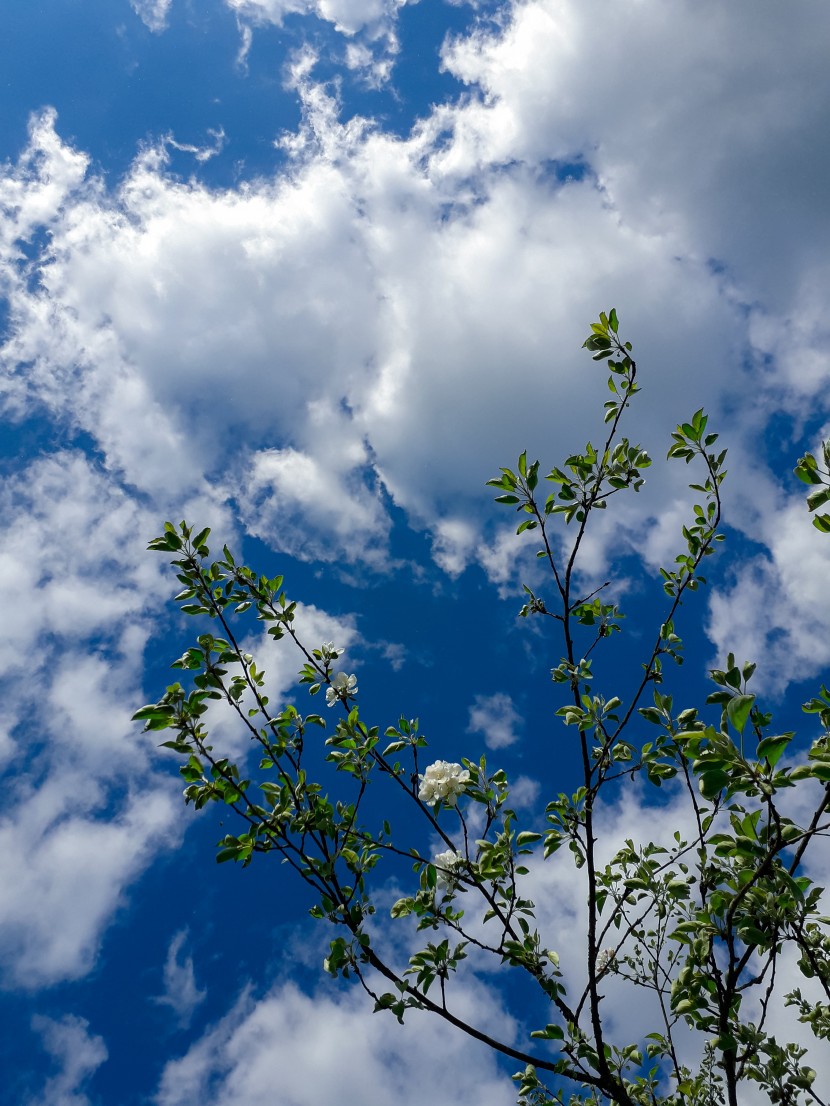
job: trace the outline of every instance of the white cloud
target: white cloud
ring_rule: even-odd
[[[166,167],[164,143],[144,151],[117,190],[85,176],[86,158],[59,140],[50,113],[34,122],[30,149],[3,173],[5,270],[13,327],[4,358],[27,369],[9,374],[5,403],[23,412],[37,404],[94,435],[112,470],[155,498],[202,494],[207,473],[221,494],[239,491],[246,524],[269,541],[308,558],[387,565],[389,525],[381,485],[416,525],[432,532],[436,560],[452,575],[477,559],[498,583],[511,578],[509,543],[486,532],[491,509],[483,481],[526,446],[546,464],[560,459],[597,431],[604,373],[577,351],[588,319],[614,301],[639,355],[644,392],[633,409],[630,433],[658,455],[668,427],[703,404],[730,418],[738,450],[746,452],[745,426],[762,433],[770,413],[782,406],[797,416],[825,401],[824,322],[818,294],[830,242],[821,204],[828,166],[813,138],[830,96],[814,13],[810,6],[712,9],[706,21],[686,0],[671,0],[656,19],[651,7],[532,0],[512,7],[502,21],[456,39],[445,50],[445,66],[469,85],[468,95],[435,107],[403,139],[363,120],[339,121],[337,100],[313,79],[315,58],[306,50],[291,75],[305,113],[301,130],[282,139],[290,164],[274,178],[223,190],[173,178]],[[610,550],[643,549],[644,520],[678,512],[679,480],[654,468],[647,491],[586,542],[591,572],[604,572]],[[376,7],[360,3],[325,10],[346,33],[369,25]],[[52,237],[34,262],[15,260],[15,240],[44,224]],[[235,5],[241,19],[280,21],[284,6],[246,0]],[[588,44],[598,25],[620,45],[595,66]],[[555,160],[587,168],[558,180]],[[663,526],[648,554],[663,555]]]
[[[68,772],[41,785],[31,798],[11,807],[0,823],[0,875],[7,890],[0,905],[0,955],[5,976],[20,987],[40,987],[84,975],[94,964],[102,932],[124,900],[125,888],[143,872],[158,850],[177,843],[176,822],[183,822],[178,796],[144,788],[137,791],[113,817],[94,818],[105,798],[96,782]]]
[[[282,1101],[298,1106],[337,1101],[383,1106],[392,1101],[404,1106],[418,1106],[426,1100],[451,1101],[459,1106],[511,1106],[515,1098],[510,1081],[497,1069],[492,1053],[459,1032],[450,1031],[436,1018],[413,1012],[403,1030],[389,1014],[372,1014],[361,990],[334,995],[322,989],[311,997],[289,984],[276,987],[258,1003],[244,993],[230,1012],[180,1059],[167,1063],[155,1102],[160,1106],[227,1106],[242,1099],[254,1106],[272,1104],[276,1085]],[[462,990],[457,1007],[460,1016],[473,1019],[486,1030],[512,1036],[513,1026],[480,983]]]
[[[830,619],[830,602],[826,582],[830,576],[830,542],[812,526],[802,498],[778,509],[765,536],[769,554],[758,555],[743,563],[734,575],[734,582],[710,597],[707,633],[716,646],[720,660],[729,652],[734,652],[739,662],[749,660],[758,662],[757,680],[770,694],[781,694],[790,682],[808,679],[822,673],[830,662],[830,641],[826,630]]]
[[[792,273],[823,258],[826,226],[817,220],[821,181],[827,181],[830,162],[808,137],[826,113],[829,93],[819,42],[830,21],[830,15],[808,3],[795,3],[789,20],[771,3],[759,9],[744,2],[725,8],[709,1],[702,20],[700,6],[685,0],[673,0],[656,11],[650,3],[620,7],[598,0],[582,3],[536,0],[513,5],[507,27],[460,38],[446,53],[447,64],[459,77],[483,87],[497,123],[474,133],[490,157],[563,158],[585,157],[598,173],[614,205],[629,224],[661,235],[679,230],[703,258],[715,258],[755,286],[757,296],[790,296]],[[599,67],[592,63],[595,31],[598,25],[623,49],[609,52]]]
[[[128,482],[162,500],[188,494],[199,485],[203,472],[238,455],[240,427],[248,444],[240,461],[256,442],[272,444],[293,436],[300,447],[318,433],[319,409],[306,406],[312,398],[340,403],[349,377],[372,355],[367,330],[351,326],[353,319],[370,320],[376,297],[351,230],[351,201],[327,187],[328,170],[320,165],[318,196],[287,181],[246,193],[212,193],[195,185],[181,186],[164,176],[163,148],[142,155],[116,198],[104,197],[95,183],[52,196],[50,218],[62,220],[49,249],[50,264],[38,270],[43,287],[31,294],[19,273],[8,266],[15,334],[3,352],[7,365],[26,364],[26,375],[11,370],[8,401],[23,410],[34,400],[91,431]],[[20,172],[21,189],[39,169],[47,180],[70,158],[56,152],[50,117],[33,126],[33,149]],[[353,431],[335,477],[353,468],[351,458],[361,451],[361,435]],[[339,265],[328,265],[337,223]],[[315,236],[323,251],[315,258]]]
[[[236,13],[242,37],[240,59],[244,65],[252,42],[253,27],[270,24],[281,26],[288,15],[312,16],[330,25],[346,40],[339,60],[347,69],[360,71],[369,85],[379,87],[389,81],[398,49],[397,22],[399,9],[412,0],[225,0],[228,7]]]
[[[551,367],[549,344],[560,329],[562,348],[576,349],[594,305],[592,268],[622,267],[614,280],[659,301],[706,275],[656,255],[649,241],[626,240],[592,184],[556,190],[520,168],[482,181],[482,202],[472,207],[469,186],[448,171],[427,127],[405,142],[333,120],[329,101],[305,76],[299,87],[308,107],[308,148],[288,177],[231,194],[168,179],[161,150],[144,154],[116,196],[106,198],[94,181],[56,198],[51,263],[41,271],[43,289],[33,294],[18,277],[12,292],[19,320],[6,357],[29,365],[26,382],[13,378],[12,398],[18,406],[35,397],[89,429],[128,481],[157,495],[194,486],[207,465],[248,473],[255,493],[270,469],[288,495],[287,523],[293,523],[298,495],[317,531],[321,522],[321,479],[331,488],[330,551],[347,559],[378,553],[386,525],[366,474],[367,461],[409,515],[436,529],[436,554],[456,573],[473,550],[486,494],[477,492],[500,459],[516,455],[525,436],[540,447],[563,427],[574,448],[573,428],[592,406],[600,384],[587,368],[574,379],[571,358]],[[47,173],[55,141],[48,119],[33,131]],[[716,295],[704,297],[714,362]],[[504,365],[521,364],[522,389],[507,387]],[[568,386],[569,403],[556,403],[557,391]],[[287,530],[269,517],[271,534]],[[541,397],[529,412],[525,394]],[[319,556],[324,534],[308,550]]]
[[[400,5],[396,1],[389,4],[389,0],[225,0],[229,7],[239,15],[255,22],[281,24],[287,14],[312,14],[333,24],[337,30],[346,35],[353,35],[367,26],[376,25],[385,17],[394,15]]]
[[[56,112],[47,110],[31,120],[29,145],[21,154],[17,166],[4,166],[5,171],[0,178],[0,199],[3,205],[3,218],[0,222],[0,242],[4,293],[7,281],[14,277],[8,262],[23,259],[20,243],[42,225],[48,226],[56,218],[67,195],[82,185],[89,159],[61,142],[55,130]]]
[[[199,989],[196,980],[193,959],[190,955],[181,955],[188,936],[187,930],[181,930],[174,935],[170,943],[163,971],[164,989],[162,994],[151,999],[157,1004],[169,1007],[176,1017],[179,1025],[183,1027],[189,1025],[193,1013],[206,997],[207,991]]]
[[[538,540],[537,536],[531,532],[525,531],[523,536],[515,533],[516,527],[512,524],[497,531],[490,543],[481,545],[477,552],[478,559],[491,582],[502,585],[501,592],[504,593],[504,585],[508,585],[511,591],[515,591],[517,571],[521,574],[522,580],[528,583],[532,582],[530,578],[533,571],[533,562],[526,556],[531,548],[535,551]]]
[[[160,530],[159,518],[81,454],[64,452],[38,459],[5,483],[0,494],[0,600],[4,613],[0,637],[0,660],[4,676],[4,727],[2,749],[7,799],[0,822],[0,960],[5,979],[23,987],[39,987],[82,976],[92,968],[105,927],[126,901],[127,890],[160,851],[176,846],[187,823],[175,774],[159,775],[155,734],[143,735],[130,717],[144,699],[141,687],[143,656],[154,619],[170,593],[170,581],[162,572],[164,557],[146,551],[147,540]],[[293,686],[303,657],[290,641],[268,641],[254,648],[268,675],[270,693],[277,699]],[[298,606],[295,619],[303,638],[315,644],[334,639],[344,648],[359,640],[351,618],[335,619],[313,606]],[[227,709],[216,718],[215,735],[232,753],[249,749],[236,719]],[[188,969],[185,961],[176,980],[179,1002],[196,998],[196,991],[180,992]]]
[[[101,668],[119,657],[138,666],[149,626],[147,616],[169,588],[161,573],[162,559],[146,554],[146,543],[159,528],[158,519],[139,505],[82,454],[67,451],[37,459],[5,482],[0,493],[0,516],[4,521],[0,540],[0,599],[4,612],[0,643],[0,665],[4,674],[39,671],[49,658],[58,666],[50,674],[57,699],[53,705],[73,716],[81,705],[70,705],[75,693],[62,675],[68,665],[82,665],[88,677],[84,682],[95,695],[106,695]],[[55,657],[50,657],[55,642],[101,640],[101,652],[89,654],[55,650]],[[126,723],[124,708],[116,716],[121,727]],[[73,732],[71,740],[96,740]],[[111,678],[109,690],[121,690]],[[77,719],[81,731],[89,719]]]
[[[307,149],[297,154],[292,174],[233,194],[168,179],[162,149],[143,154],[115,197],[106,197],[95,182],[69,187],[54,200],[55,229],[40,292],[30,292],[18,275],[12,288],[19,321],[5,355],[29,365],[26,382],[13,378],[12,400],[20,407],[29,394],[89,429],[127,480],[157,496],[193,487],[207,466],[242,475],[242,499],[252,525],[272,535],[302,535],[308,556],[381,557],[388,525],[372,482],[371,469],[413,519],[435,529],[436,555],[449,571],[459,572],[476,547],[485,493],[476,493],[502,457],[513,458],[526,436],[532,449],[564,429],[569,449],[579,444],[572,430],[592,406],[599,383],[588,370],[573,378],[571,357],[552,368],[548,344],[560,329],[562,347],[576,350],[594,298],[592,270],[620,268],[613,278],[658,303],[699,281],[714,365],[717,299],[705,273],[657,253],[652,241],[623,233],[591,183],[558,189],[520,168],[479,180],[482,202],[471,205],[470,185],[449,169],[428,125],[403,142],[357,125],[339,127],[329,101],[305,73],[297,86],[307,105]],[[58,160],[50,119],[32,132],[45,175]],[[522,389],[508,387],[503,367],[520,363]],[[557,391],[568,387],[569,402],[557,403]],[[541,398],[528,410],[525,394]],[[656,392],[674,393],[656,380]]]
[[[432,552],[433,559],[450,577],[457,577],[467,566],[477,539],[476,529],[473,523],[464,519],[452,518],[442,518],[435,523]]]
[[[85,1019],[68,1014],[59,1020],[37,1014],[32,1021],[32,1026],[41,1036],[44,1049],[58,1066],[60,1070],[46,1079],[36,1098],[31,1100],[32,1106],[37,1102],[38,1106],[89,1106],[90,1099],[84,1090],[84,1086],[97,1069],[107,1060],[108,1054],[103,1038],[89,1033],[89,1024]]]
[[[510,781],[510,801],[512,806],[520,810],[529,810],[534,807],[541,791],[541,786],[538,780],[524,775],[520,775]]]
[[[313,428],[313,454],[291,448],[261,450],[252,457],[238,494],[242,519],[248,531],[273,546],[306,560],[337,561],[345,554],[348,561],[361,561],[379,568],[385,567],[390,522],[383,505],[378,484],[365,444],[356,439],[348,417],[329,404],[317,403],[308,416]]]
[[[153,745],[129,720],[141,700],[139,676],[152,613],[168,586],[162,581],[160,561],[144,551],[157,522],[82,455],[65,452],[38,460],[5,482],[0,498],[0,603],[4,611],[0,648],[4,685],[6,800],[0,824],[0,873],[5,889],[0,906],[0,952],[5,976],[24,986],[39,986],[84,974],[93,963],[102,931],[123,900],[125,888],[144,870],[157,849],[174,844],[182,820],[171,784],[153,777]]]
[[[221,154],[226,142],[226,135],[222,127],[218,129],[208,128],[207,135],[213,140],[211,145],[198,146],[193,144],[178,142],[172,134],[167,136],[163,141],[167,145],[182,152],[191,153],[197,162],[203,163]]]
[[[485,743],[488,748],[495,750],[512,746],[519,738],[519,731],[522,726],[522,720],[516,709],[510,696],[502,691],[489,695],[477,695],[469,711],[469,724],[466,732],[483,734]]]
[[[172,0],[130,0],[132,7],[151,32],[159,33],[165,30],[167,26],[167,16]]]

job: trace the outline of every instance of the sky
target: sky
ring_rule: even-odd
[[[830,286],[829,8],[818,0],[480,0],[6,0],[0,19],[0,648],[2,811],[0,818],[0,1102],[14,1106],[94,1106],[446,1102],[506,1106],[515,1100],[507,1064],[422,1016],[402,1029],[319,969],[331,933],[308,919],[309,896],[278,864],[215,865],[220,815],[184,808],[176,759],[130,719],[172,679],[168,667],[195,633],[170,603],[177,586],[163,559],[145,549],[167,518],[210,527],[261,572],[283,573],[307,641],[343,646],[365,718],[382,726],[417,715],[436,759],[487,758],[509,772],[519,814],[536,825],[550,796],[576,783],[574,749],[555,718],[558,641],[518,614],[522,581],[546,587],[532,552],[484,482],[526,448],[545,470],[601,435],[606,376],[579,347],[597,313],[614,305],[637,356],[642,387],[626,431],[656,458],[646,488],[598,521],[584,548],[583,579],[610,582],[629,618],[601,668],[613,695],[631,689],[643,644],[661,620],[657,568],[673,558],[690,503],[685,466],[662,465],[673,426],[704,406],[730,454],[724,497],[727,543],[681,625],[688,657],[675,692],[699,706],[707,669],[730,651],[758,662],[759,693],[809,739],[798,705],[828,676],[830,544],[811,527],[793,464],[830,433],[827,291]],[[460,984],[456,1002],[487,1031],[524,1041],[528,1029],[498,974],[472,971]],[[567,952],[583,910],[576,878],[563,867],[533,871],[541,919]],[[633,787],[602,813],[609,840],[650,829],[656,816]],[[304,702],[295,682],[299,659],[256,638],[275,698]],[[218,735],[242,758],[241,737],[226,721]],[[622,993],[609,1001],[620,1022],[632,1013]]]

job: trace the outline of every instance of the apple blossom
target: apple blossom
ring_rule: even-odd
[[[332,677],[331,684],[326,690],[326,700],[327,706],[332,707],[339,701],[344,701],[348,697],[357,694],[357,679],[354,674],[348,675],[343,672],[338,672]]]
[[[452,891],[456,882],[455,870],[463,860],[462,856],[453,850],[447,850],[435,855],[433,861],[437,875],[437,888],[448,894]]]
[[[439,760],[429,766],[421,777],[421,783],[418,797],[424,802],[431,803],[444,802],[448,805],[455,806],[459,795],[462,794],[470,778],[470,773],[458,763]]]

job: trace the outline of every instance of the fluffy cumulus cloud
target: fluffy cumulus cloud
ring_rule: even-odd
[[[152,601],[159,599],[164,589],[160,559],[148,557],[144,547],[159,523],[81,452],[65,451],[39,458],[12,478],[5,479],[0,495],[0,509],[4,523],[0,546],[0,585],[4,614],[0,652],[3,673],[29,671],[47,658],[45,653],[38,654],[36,646],[49,650],[49,636],[69,640],[73,634],[88,639],[102,634],[116,638],[112,652],[82,657],[99,695],[105,692],[101,682],[93,678],[100,665],[120,655],[137,661],[149,626],[144,618]],[[53,705],[71,714],[70,698]],[[60,687],[62,672],[60,666],[55,674]],[[71,697],[71,688],[66,683],[64,695]]]
[[[430,526],[450,572],[475,557],[480,488],[498,460],[559,438],[575,449],[574,429],[596,403],[597,380],[588,367],[574,376],[578,343],[598,298],[598,274],[605,293],[631,287],[666,311],[692,287],[697,291],[682,331],[696,327],[709,369],[696,373],[694,403],[724,360],[716,348],[733,316],[700,266],[685,266],[649,238],[619,229],[619,219],[592,181],[559,186],[523,163],[497,172],[491,161],[474,173],[466,157],[465,109],[458,108],[451,160],[437,115],[405,142],[358,123],[338,124],[332,103],[307,75],[299,78],[308,118],[289,173],[240,191],[217,191],[167,175],[163,147],[144,152],[114,196],[83,176],[83,159],[64,148],[48,115],[34,122],[31,149],[7,175],[18,238],[47,225],[49,244],[33,263],[11,259],[6,271],[14,327],[4,352],[8,364],[27,366],[9,376],[6,405],[17,411],[39,404],[88,430],[127,481],[157,498],[187,495],[208,473],[228,491],[238,492],[253,527],[278,546],[348,559],[382,556],[387,530],[381,488],[420,525]],[[653,403],[662,407],[676,399],[670,381],[655,375]],[[298,506],[304,511],[306,539],[296,524]],[[36,221],[29,189],[43,208]]]
[[[5,613],[0,639],[4,700],[3,753],[7,799],[0,822],[0,878],[5,889],[0,906],[0,959],[5,981],[30,988],[82,976],[93,966],[102,934],[134,882],[157,854],[178,844],[184,826],[175,774],[161,771],[154,735],[143,736],[129,717],[142,700],[141,680],[145,647],[170,585],[159,569],[163,559],[145,552],[146,541],[158,528],[158,520],[81,454],[65,452],[41,459],[4,485],[0,498],[0,601]],[[289,639],[279,643],[249,643],[267,672],[269,693],[279,699],[293,684],[302,658]],[[334,640],[344,648],[359,640],[352,619],[336,619],[311,606],[299,606],[295,617],[300,633],[311,642]],[[172,950],[165,975],[167,1002],[183,1021],[200,997],[188,959],[180,959],[181,943]],[[244,757],[250,745],[235,716],[217,704],[214,734],[227,753]]]
[[[48,114],[34,121],[31,146],[21,165],[9,174],[7,189],[17,201],[10,238],[33,233],[35,202],[24,195],[43,179],[40,219],[51,231],[51,242],[35,273],[24,274],[12,256],[6,270],[12,309],[12,335],[3,352],[6,365],[26,367],[10,373],[6,386],[8,408],[17,412],[37,403],[91,431],[129,483],[161,500],[185,494],[218,462],[222,476],[242,475],[253,444],[293,441],[299,453],[312,447],[321,417],[320,439],[350,437],[329,480],[350,472],[362,451],[346,410],[337,411],[351,380],[371,356],[377,298],[360,245],[352,234],[353,204],[328,178],[333,170],[320,162],[300,186],[289,178],[247,193],[213,192],[197,185],[181,185],[165,174],[163,146],[143,154],[115,197],[102,194],[97,181],[81,182],[82,160],[63,150]],[[333,412],[309,411],[311,400],[331,400]],[[230,458],[240,458],[239,474],[230,465]]]
[[[362,444],[345,434],[337,434],[338,424],[343,422],[336,412],[329,411],[320,418],[321,447],[312,454],[292,449],[264,449],[257,452],[244,475],[239,499],[242,518],[248,532],[301,558],[328,561],[339,560],[347,550],[349,559],[385,567],[389,520],[377,491],[377,481],[372,472]],[[345,438],[344,447],[354,458],[354,468],[343,472],[344,452],[338,448],[338,437]]]
[[[729,651],[734,652],[739,661],[759,659],[759,674],[772,694],[784,691],[789,683],[811,677],[830,663],[830,644],[826,629],[830,615],[830,596],[825,585],[830,575],[830,553],[826,537],[810,526],[801,500],[780,505],[764,538],[768,552],[754,556],[735,573],[733,582],[711,598],[707,631],[722,656]]]
[[[5,483],[0,497],[0,602],[4,611],[0,642],[4,697],[6,800],[0,824],[0,876],[6,889],[0,904],[0,952],[7,977],[33,987],[80,975],[93,963],[100,934],[122,899],[125,890],[165,842],[175,841],[176,800],[167,783],[154,777],[151,746],[130,723],[130,705],[140,701],[140,677],[151,615],[159,608],[163,585],[157,564],[142,551],[154,520],[121,489],[81,454],[65,452],[38,460]]]
[[[93,817],[102,807],[101,797],[83,793],[95,789],[95,782],[67,773],[42,785],[31,799],[11,806],[0,824],[0,846],[3,851],[0,875],[8,889],[0,909],[0,953],[6,980],[22,987],[40,987],[84,975],[94,964],[102,932],[124,900],[125,890],[144,870],[160,849],[176,843],[177,798],[143,789],[115,815],[106,819]]]
[[[482,734],[487,747],[494,750],[508,747],[518,740],[522,721],[509,695],[501,692],[490,695],[477,695],[469,711],[469,724],[466,732]]]
[[[362,992],[304,994],[289,984],[276,987],[258,1002],[245,992],[226,1016],[182,1057],[167,1064],[157,1095],[158,1106],[226,1106],[243,1100],[254,1106],[273,1102],[276,1087],[282,1100],[300,1106],[339,1101],[381,1106],[391,1101],[407,1106],[415,1106],[426,1100],[455,1102],[462,1106],[510,1106],[514,1100],[511,1082],[497,1068],[493,1055],[460,1032],[449,1032],[437,1019],[413,1012],[403,1030],[391,1015],[372,1014]],[[473,985],[461,993],[458,1014],[474,1021],[487,1031],[512,1036],[513,1025],[482,985]]]
[[[789,21],[775,4],[722,6],[709,0],[702,7],[687,0],[611,5],[603,1],[534,0],[514,5],[507,27],[462,38],[448,50],[447,62],[456,74],[485,90],[495,118],[483,136],[492,156],[522,157],[530,161],[581,156],[590,162],[626,222],[661,236],[675,230],[701,258],[720,261],[762,301],[792,302],[799,297],[798,279],[824,262],[825,250],[812,236],[819,197],[828,182],[830,158],[807,137],[825,115],[829,97],[820,43],[830,17],[809,4],[795,4]],[[600,41],[609,44],[599,63],[595,50]]]
[[[291,166],[272,180],[228,191],[176,180],[168,173],[163,146],[144,152],[115,193],[84,175],[84,158],[61,142],[48,116],[35,123],[31,149],[4,178],[18,237],[48,225],[52,237],[39,263],[8,266],[15,328],[5,355],[28,364],[27,382],[12,380],[8,403],[48,402],[93,430],[110,460],[137,486],[157,491],[172,478],[182,489],[214,465],[240,495],[252,529],[302,555],[379,560],[388,529],[380,487],[435,536],[436,559],[454,574],[478,556],[500,562],[492,547],[481,543],[476,488],[524,445],[543,455],[580,447],[602,392],[601,375],[577,353],[587,319],[614,300],[641,356],[644,393],[632,426],[658,452],[666,425],[704,403],[724,411],[745,383],[741,361],[758,356],[752,405],[762,411],[823,402],[822,324],[812,289],[826,252],[817,197],[828,168],[819,155],[783,189],[781,148],[816,149],[809,136],[826,98],[814,31],[805,35],[806,6],[780,25],[791,48],[777,51],[773,8],[749,22],[741,4],[706,19],[678,0],[656,14],[649,4],[607,8],[598,1],[587,4],[518,4],[501,26],[456,39],[445,48],[445,67],[470,86],[470,95],[435,108],[403,139],[359,120],[340,123],[337,104],[313,79],[313,57],[305,54],[293,74],[306,123],[286,144]],[[618,50],[607,50],[601,66],[586,63],[593,28],[609,21]],[[653,516],[669,511],[680,489],[654,476]],[[778,235],[781,202],[798,225],[811,218],[812,233]],[[791,337],[809,371],[799,375],[782,353]],[[260,4],[262,18],[278,18],[278,8]]]

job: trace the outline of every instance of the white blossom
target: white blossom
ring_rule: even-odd
[[[597,974],[601,974],[614,964],[615,958],[615,950],[611,948],[605,948],[597,955],[596,964]]]
[[[347,697],[355,695],[358,691],[356,674],[347,675],[345,672],[338,672],[332,677],[331,684],[326,690],[326,704],[330,707],[343,700]]]
[[[436,868],[437,880],[436,890],[442,890],[447,893],[451,892],[455,885],[454,869],[463,861],[463,857],[452,849],[437,854],[433,859],[433,864]]]
[[[442,761],[436,761],[426,769],[425,773],[421,777],[421,783],[418,797],[422,801],[428,803],[444,802],[448,805],[454,806],[459,795],[462,794],[470,778],[470,773],[457,763]]]

